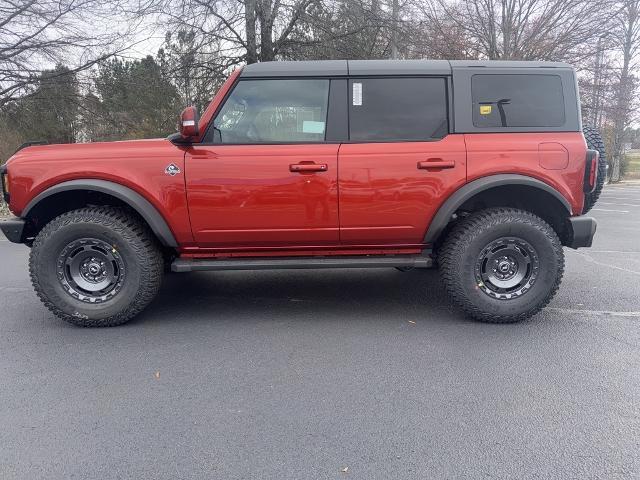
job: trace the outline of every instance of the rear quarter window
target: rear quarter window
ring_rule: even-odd
[[[471,83],[473,107],[473,123],[475,127],[482,128],[511,127],[562,127],[565,123],[565,113],[562,81],[559,75],[529,74],[473,74]]]

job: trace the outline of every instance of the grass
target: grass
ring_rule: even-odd
[[[628,163],[626,173],[626,178],[640,179],[640,150],[631,150],[626,154]]]

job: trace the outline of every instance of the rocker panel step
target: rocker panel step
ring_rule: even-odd
[[[224,259],[187,259],[179,258],[172,261],[171,270],[178,273],[196,271],[243,270],[295,269],[357,268],[413,267],[420,268],[429,268],[433,266],[433,260],[429,257],[418,255],[404,255],[402,256],[383,256],[377,257],[373,256],[345,257],[300,257],[248,259],[244,258]]]

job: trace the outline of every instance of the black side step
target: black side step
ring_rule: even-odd
[[[403,267],[429,268],[433,266],[433,261],[430,257],[422,255],[400,255],[390,256],[359,256],[311,257],[263,258],[204,259],[176,259],[172,262],[171,271],[176,272],[206,271],[223,270],[255,270],[278,269],[310,269],[343,268],[370,268]]]

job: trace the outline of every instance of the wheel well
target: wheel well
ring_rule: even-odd
[[[26,222],[25,229],[23,236],[27,244],[31,243],[33,239],[45,225],[58,216],[67,212],[89,206],[111,206],[121,208],[125,210],[130,214],[138,219],[149,228],[150,233],[154,235],[159,244],[161,243],[146,220],[137,211],[124,201],[110,194],[88,189],[79,189],[61,191],[48,196],[40,201],[30,209],[25,218]],[[173,253],[172,249],[165,247],[166,253]]]
[[[457,208],[453,217],[439,237],[436,243],[440,244],[455,223],[456,219],[480,210],[493,207],[509,207],[521,209],[534,213],[549,223],[558,235],[563,245],[571,241],[572,231],[569,221],[570,213],[558,198],[542,189],[527,185],[500,185],[481,191],[465,201]]]

